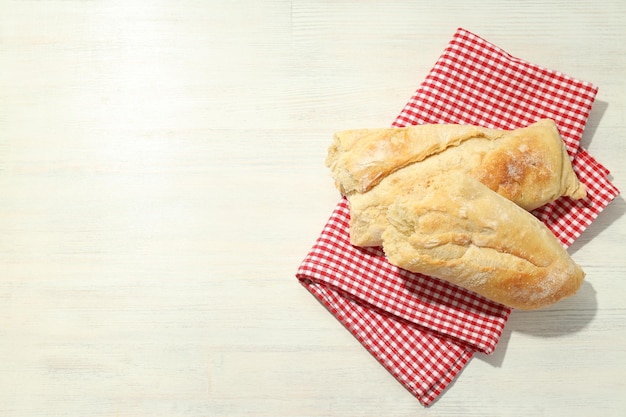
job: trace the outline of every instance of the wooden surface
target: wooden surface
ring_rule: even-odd
[[[418,404],[294,278],[294,273],[339,198],[323,162],[332,133],[343,128],[389,126],[459,26],[468,29],[521,58],[596,84],[600,90],[582,143],[613,173],[615,185],[625,190],[626,74],[626,3],[620,0],[599,2],[543,1],[397,1],[12,1],[0,1],[0,417],[57,416],[273,416],[622,416],[626,411],[626,309],[625,202],[620,196],[570,249],[573,256],[587,271],[587,281],[578,295],[542,312],[514,312],[495,354],[475,357],[439,401],[427,410]]]

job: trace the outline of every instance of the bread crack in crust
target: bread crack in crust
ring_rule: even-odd
[[[470,139],[496,140],[504,135],[502,131],[467,125],[446,125],[429,124],[400,128],[368,129],[355,129],[338,132],[334,135],[332,144],[329,148],[326,163],[335,177],[336,185],[344,196],[356,192],[363,193],[368,191],[380,182],[383,178],[399,169],[416,162],[420,162],[429,157],[433,156]]]

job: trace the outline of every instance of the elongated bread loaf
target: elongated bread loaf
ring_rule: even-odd
[[[535,309],[547,306],[575,293],[582,284],[584,272],[572,259],[547,227],[531,214],[467,175],[453,174],[435,175],[415,186],[413,191],[394,200],[387,211],[388,225],[382,235],[383,248],[389,262],[407,270],[440,278],[475,292],[500,303],[518,309]]]
[[[412,192],[413,187],[425,178],[435,174],[460,172],[472,176],[491,189],[529,211],[562,197],[584,198],[586,194],[584,185],[580,183],[574,172],[563,142],[553,120],[543,119],[527,127],[508,131],[488,129],[472,126],[450,125],[425,125],[399,129],[370,129],[346,131],[336,134],[327,159],[338,188],[348,197],[351,209],[351,243],[360,246],[380,246],[381,234],[387,225],[386,210],[397,196]]]
[[[501,187],[503,192],[523,198],[520,191],[528,186],[536,187],[532,194],[541,194],[544,200],[553,194],[577,196],[584,195],[584,189],[571,170],[571,165],[554,121],[550,119],[543,119],[527,127],[513,130],[498,130],[469,125],[439,124],[418,125],[401,128],[355,129],[335,133],[325,162],[331,170],[337,187],[344,195],[367,192],[388,175],[404,167],[444,152],[450,148],[465,145],[463,152],[467,154],[478,154],[475,162],[483,163],[485,168],[475,174],[483,176],[482,182],[496,191]],[[500,144],[485,148],[483,141],[500,141],[510,139]]]

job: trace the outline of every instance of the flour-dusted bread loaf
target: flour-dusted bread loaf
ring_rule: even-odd
[[[517,309],[535,309],[544,307],[574,294],[582,284],[584,272],[571,258],[550,230],[530,213],[496,193],[470,176],[459,174],[433,175],[416,186],[413,192],[397,197],[387,211],[388,225],[382,235],[383,248],[389,262],[404,269],[440,278],[475,292],[497,302]]]
[[[584,189],[571,170],[568,157],[554,121],[550,119],[543,119],[527,127],[513,130],[498,130],[469,125],[441,124],[431,124],[417,125],[400,128],[354,129],[335,133],[326,160],[339,190],[345,195],[367,192],[389,174],[413,163],[422,161],[447,150],[470,142],[474,144],[481,142],[475,140],[496,141],[508,138],[515,138],[501,147],[501,151],[494,153],[483,162],[491,168],[491,177],[484,171],[485,181],[491,189],[502,188],[515,195],[519,195],[519,188],[515,181],[521,179],[523,184],[532,183],[534,187],[541,188],[543,193],[555,193],[554,188],[558,186],[560,195],[584,195]],[[480,145],[476,151],[470,146],[465,148],[465,153],[486,152]],[[533,171],[532,166],[537,164],[546,165],[546,170]],[[498,178],[504,175],[510,181],[504,182]],[[512,159],[512,154],[522,159]],[[541,149],[535,149],[535,145],[541,145]],[[478,158],[482,163],[484,155]]]
[[[327,159],[338,187],[349,199],[351,211],[351,243],[360,246],[380,246],[381,234],[386,226],[386,209],[398,196],[408,193],[425,178],[434,174],[461,172],[475,178],[494,191],[529,211],[564,196],[575,198],[584,198],[586,194],[584,185],[580,183],[574,172],[563,142],[553,121],[549,119],[544,119],[527,127],[508,131],[458,125],[425,125],[399,129],[370,129],[346,131],[336,134]]]

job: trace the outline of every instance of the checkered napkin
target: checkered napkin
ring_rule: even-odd
[[[349,208],[347,200],[341,199],[316,242],[299,267],[296,277],[360,342],[379,362],[425,406],[430,405],[454,379],[476,352],[493,353],[511,310],[476,294],[435,278],[405,271],[388,263],[381,248],[359,248],[349,244]],[[554,232],[564,246],[569,246],[612,200],[620,193],[608,180],[608,171],[578,145],[597,90],[593,85],[523,61],[464,29],[458,29],[440,58],[392,125],[396,127],[430,123],[474,124],[492,128],[511,129],[527,126],[541,118],[553,118],[565,142],[575,170],[589,191],[585,200],[560,199],[533,212]]]

